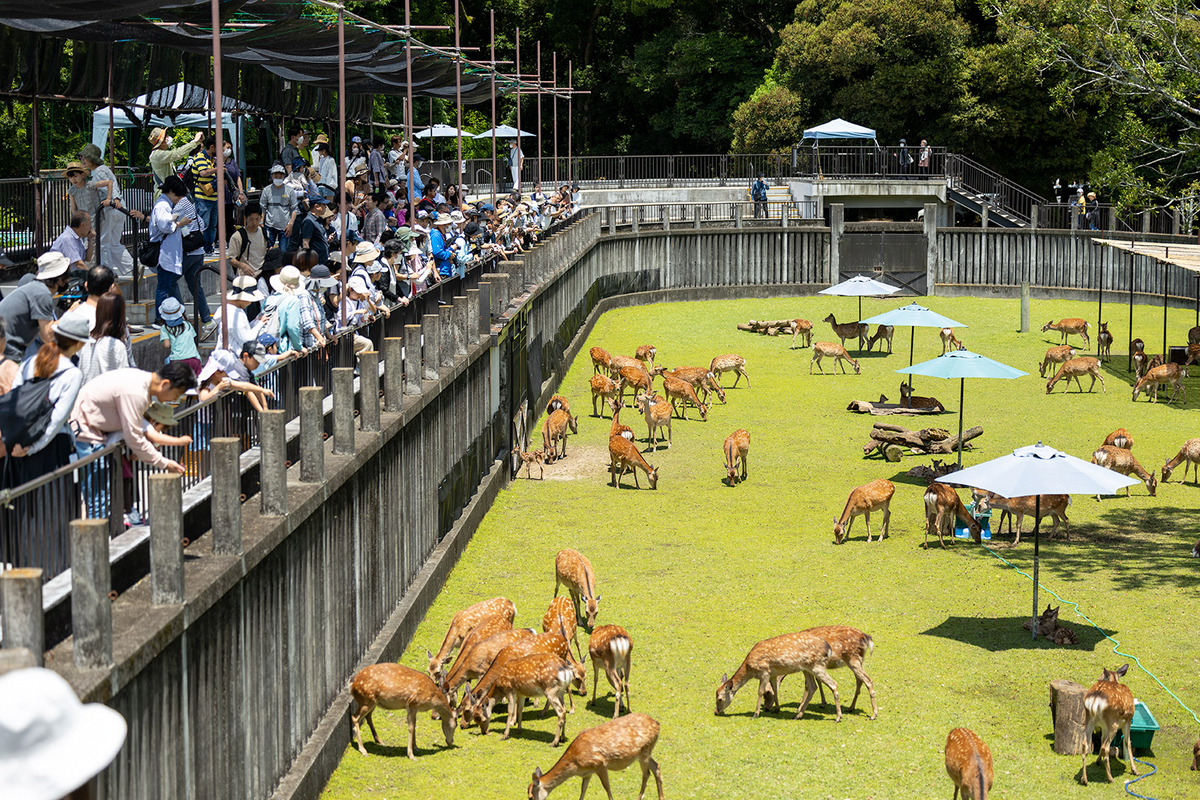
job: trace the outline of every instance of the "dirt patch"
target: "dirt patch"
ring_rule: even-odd
[[[564,480],[593,479],[597,477],[608,478],[610,458],[607,448],[583,446],[577,447],[569,443],[566,457],[551,464],[545,466],[545,479],[550,480]],[[534,471],[535,477],[537,473],[536,467]]]

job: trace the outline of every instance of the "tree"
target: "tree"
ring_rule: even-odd
[[[807,104],[802,97],[788,88],[777,83],[769,76],[752,96],[738,107],[733,116],[734,138],[732,148],[735,152],[756,153],[782,152],[800,140],[803,135]]]

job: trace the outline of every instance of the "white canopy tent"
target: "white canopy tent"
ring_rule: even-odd
[[[831,121],[804,131],[803,140],[811,139],[815,140],[826,139],[876,139],[876,131],[845,120],[840,117]]]

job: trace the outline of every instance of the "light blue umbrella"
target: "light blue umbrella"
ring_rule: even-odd
[[[880,296],[889,295],[900,290],[900,288],[878,281],[864,275],[857,275],[847,280],[819,291],[819,294],[835,296],[851,296],[859,298],[859,320],[862,312],[861,300],[862,296]]]
[[[962,459],[963,410],[965,383],[965,378],[992,378],[1013,379],[1029,374],[989,358],[969,351],[962,350],[949,352],[935,359],[913,366],[897,370],[898,374],[917,374],[948,379],[960,378],[960,405],[958,465],[961,469]]]
[[[869,325],[910,326],[910,366],[912,366],[915,337],[915,327],[934,327],[938,328],[955,327],[967,328],[968,326],[937,313],[915,303],[860,321]]]

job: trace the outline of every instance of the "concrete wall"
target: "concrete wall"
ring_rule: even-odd
[[[632,205],[672,203],[713,203],[749,201],[749,184],[733,183],[726,187],[633,188],[627,189],[594,189],[581,191],[583,207],[598,207],[616,205]]]

